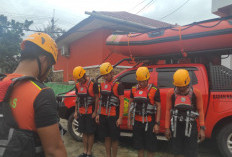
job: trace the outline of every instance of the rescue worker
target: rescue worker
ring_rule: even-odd
[[[11,141],[9,141],[8,147],[2,157],[40,157],[44,156],[48,157],[65,157],[67,156],[65,148],[59,131],[57,109],[57,104],[53,90],[47,87],[42,83],[46,78],[53,65],[56,63],[58,50],[55,42],[48,34],[42,33],[36,33],[28,36],[21,44],[21,59],[16,69],[12,74],[8,74],[2,81],[24,76],[30,76],[34,78],[33,80],[28,80],[23,82],[19,82],[14,88],[10,98],[10,104],[12,113],[18,127],[13,134]],[[41,149],[41,143],[43,152]]]
[[[73,72],[73,76],[76,81],[77,81],[75,89],[76,89],[77,100],[76,103],[74,117],[76,120],[77,118],[79,122],[79,126],[78,131],[82,133],[83,133],[83,140],[84,152],[78,157],[92,157],[92,147],[94,143],[94,135],[96,130],[96,126],[95,119],[97,112],[97,105],[99,98],[98,93],[99,95],[98,85],[92,81],[88,76],[87,78],[86,71],[80,66],[74,68]]]
[[[99,131],[100,137],[104,138],[105,140],[106,157],[116,157],[117,155],[118,143],[118,137],[119,139],[120,133],[119,126],[122,122],[124,103],[124,88],[122,84],[113,80],[113,69],[112,65],[108,62],[104,62],[100,67],[100,73],[105,81],[101,83],[100,88],[100,101],[98,109],[98,114],[96,118],[96,122],[101,125],[99,125]]]
[[[159,133],[160,119],[161,110],[160,103],[160,96],[159,89],[157,88],[152,84],[148,83],[150,76],[150,75],[149,71],[147,67],[139,67],[136,72],[136,78],[138,82],[137,86],[132,87],[128,109],[129,109],[128,118],[128,126],[130,129],[133,125],[133,141],[135,149],[138,150],[138,157],[144,157],[145,155],[145,149],[147,152],[147,157],[153,157],[155,150],[156,152],[156,147],[157,139],[156,134]]]
[[[190,85],[190,79],[189,72],[184,69],[178,69],[173,76],[173,83],[175,88],[170,90],[167,95],[166,109],[165,126],[166,132],[165,130],[165,135],[167,139],[172,139],[172,146],[174,155],[177,156],[181,154],[187,157],[198,157],[198,137],[201,142],[205,139],[205,133],[204,118],[203,107],[202,94],[198,89],[194,88]],[[198,132],[197,124],[196,119],[199,118],[200,131]],[[170,122],[171,124],[171,131],[170,128]]]

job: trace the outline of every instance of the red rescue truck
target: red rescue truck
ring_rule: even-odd
[[[142,52],[141,46],[144,44],[158,44],[166,44],[167,47],[171,46],[180,45],[184,42],[190,47],[195,46],[188,43],[201,39],[201,42],[213,42],[213,49],[209,49],[211,44],[207,43],[207,51],[205,48],[203,43],[197,43],[200,44],[199,49],[195,49],[190,53],[191,47],[187,53],[188,57],[182,58],[181,53],[162,55],[159,51],[159,55],[151,54],[154,56],[142,56],[143,53],[139,53],[139,57],[125,59],[122,61],[129,61],[134,60],[137,64],[133,67],[122,72],[115,76],[115,79],[123,84],[125,88],[124,113],[123,122],[120,127],[123,133],[132,133],[127,127],[128,104],[131,88],[137,83],[135,75],[136,69],[141,65],[146,66],[149,68],[151,76],[149,82],[152,83],[160,89],[161,103],[161,123],[160,128],[161,136],[164,131],[164,126],[167,91],[174,87],[172,83],[173,81],[173,75],[176,70],[182,68],[189,70],[192,86],[200,90],[203,96],[204,109],[205,117],[206,137],[211,138],[216,141],[220,151],[225,157],[232,157],[232,70],[220,64],[222,55],[229,55],[232,51],[232,41],[225,41],[227,45],[216,43],[219,42],[224,42],[222,36],[225,35],[226,39],[232,38],[232,20],[215,21],[211,24],[217,26],[217,30],[212,30],[208,21],[204,24],[204,22],[198,24],[201,29],[198,30],[196,24],[194,24],[194,27],[186,26],[182,29],[194,28],[193,31],[197,30],[196,32],[190,32],[178,38],[171,37],[167,30],[166,34],[162,29],[160,33],[152,33],[156,36],[152,36],[148,33],[146,39],[142,38],[142,39],[147,41],[142,43],[134,39],[132,47],[135,51],[139,46]],[[77,140],[81,140],[81,134],[77,132],[78,126],[78,121],[73,118],[76,99],[74,90],[67,93],[63,96],[59,95],[60,103],[60,117],[68,120],[68,129],[73,138]],[[128,50],[124,46],[129,46],[130,42],[121,41],[122,45],[117,39],[125,39],[118,36],[112,36],[115,38],[107,39],[107,41],[113,51],[113,44],[117,44],[117,49],[119,53],[125,54],[124,52]],[[179,31],[178,36],[181,30],[180,28],[173,29],[169,31]],[[219,24],[223,25],[222,29],[218,28]],[[134,52],[128,52],[129,56]],[[212,38],[218,41],[211,41]],[[211,28],[207,32],[207,27]],[[203,25],[205,29],[206,30],[202,30]],[[150,37],[156,39],[147,39]],[[121,49],[118,47],[120,46],[124,47]],[[161,48],[165,49],[165,45]],[[177,35],[173,33],[175,37]],[[114,67],[118,65],[117,63]]]

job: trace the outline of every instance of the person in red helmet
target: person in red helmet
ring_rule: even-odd
[[[167,139],[171,139],[173,150],[174,156],[184,155],[186,157],[198,157],[198,137],[202,142],[205,138],[205,131],[204,120],[203,103],[202,96],[201,92],[197,89],[190,86],[190,79],[189,72],[184,69],[178,69],[173,76],[173,83],[175,88],[170,90],[167,95],[166,108],[165,126],[166,132],[165,130],[165,135]],[[196,119],[199,119],[199,126],[200,124],[199,133],[198,131]]]
[[[77,79],[76,88],[75,86],[77,98],[75,109],[74,118],[79,120],[79,126],[78,131],[83,134],[83,138],[84,152],[80,155],[77,157],[92,157],[92,147],[94,143],[94,135],[96,130],[96,126],[95,119],[97,112],[97,105],[99,98],[98,93],[99,95],[98,85],[92,81],[88,76],[87,78],[86,71],[80,66],[74,68],[73,72],[73,76],[76,81]]]
[[[43,83],[52,67],[57,61],[57,47],[55,42],[48,34],[42,33],[37,33],[30,35],[22,42],[21,47],[22,48],[20,61],[14,72],[1,79],[0,84],[0,88],[8,83],[21,79],[22,81],[12,84],[14,87],[10,89],[9,101],[6,101],[9,105],[8,115],[3,114],[6,112],[1,109],[0,118],[5,117],[5,119],[1,120],[1,124],[7,121],[6,125],[8,126],[9,130],[7,138],[0,137],[0,156],[7,157],[41,157],[45,156],[54,157],[66,157],[67,154],[59,131],[57,109],[58,108],[53,90],[45,86]],[[5,126],[1,125],[1,134],[4,130]],[[31,78],[26,80],[22,78]],[[5,100],[9,99],[5,97]]]

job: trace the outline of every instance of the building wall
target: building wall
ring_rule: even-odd
[[[219,16],[228,16],[232,15],[232,1],[230,0],[212,0],[212,13],[213,13]]]
[[[227,16],[232,16],[232,0],[212,0],[212,13],[222,17]],[[222,65],[223,65],[231,69],[232,69],[232,55],[230,55],[227,59],[223,59],[222,61]]]
[[[108,61],[112,64],[114,64],[126,57],[118,54],[111,54],[105,44],[106,39],[112,32],[111,30],[103,29],[101,29],[89,34],[86,36],[78,40],[73,42],[70,46],[70,56],[68,57],[61,56],[60,52],[59,51],[57,64],[55,65],[54,70],[64,70],[63,75],[63,81],[67,82],[65,81],[73,80],[72,74],[73,68],[80,65],[81,66],[86,67],[99,65],[106,61]],[[120,65],[129,65],[125,63],[124,63]]]

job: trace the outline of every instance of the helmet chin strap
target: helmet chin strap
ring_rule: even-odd
[[[35,58],[37,59],[37,62],[39,70],[38,78],[40,81],[41,77],[41,63],[39,59],[39,57]]]
[[[49,67],[48,65],[46,70],[42,75],[41,61],[40,62],[39,58],[38,56],[37,61],[39,69],[38,80],[42,81],[42,78],[46,77],[45,76],[51,68],[52,66],[52,64],[49,64]]]

